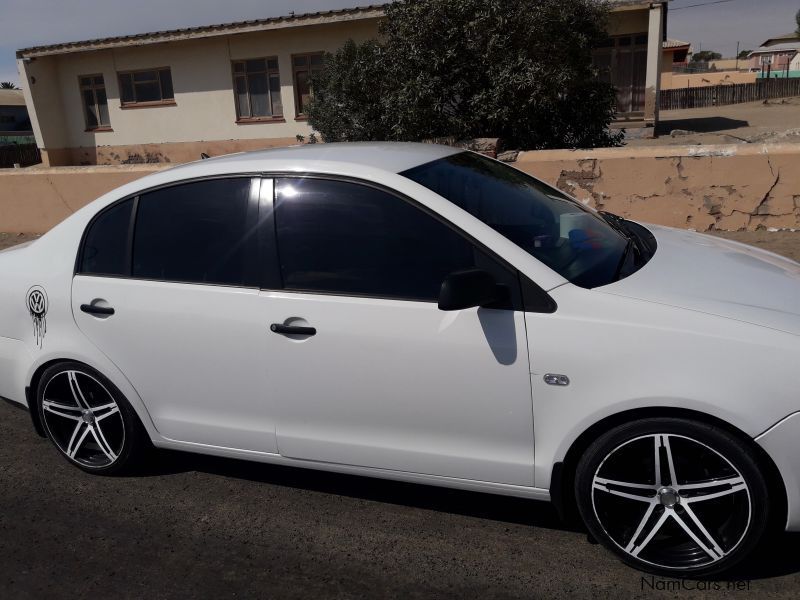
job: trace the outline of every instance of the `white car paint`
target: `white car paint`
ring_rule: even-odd
[[[488,226],[436,194],[397,173],[457,151],[436,146],[351,144],[258,152],[199,162],[152,175],[114,190],[73,215],[35,243],[0,254],[0,395],[25,405],[25,390],[37,369],[52,360],[76,359],[104,373],[131,402],[156,446],[543,499],[548,499],[552,470],[582,433],[604,418],[634,409],[674,407],[698,411],[726,422],[759,441],[780,470],[789,498],[788,530],[800,530],[798,463],[797,418],[786,418],[800,410],[799,264],[762,251],[685,232],[650,226],[660,247],[646,267],[620,282],[592,290],[577,287]],[[120,199],[159,185],[212,175],[288,173],[332,174],[377,182],[405,194],[493,250],[546,291],[559,306],[555,313],[505,313],[476,309],[445,313],[428,304],[78,276],[73,276],[76,256],[85,227],[97,212]],[[39,345],[33,334],[25,295],[36,284],[48,292],[47,334]],[[269,324],[299,317],[332,335],[303,341],[269,334]],[[103,300],[119,309],[112,319],[81,314],[78,305]],[[566,374],[572,383],[564,388],[544,384],[544,373]],[[358,365],[358,378],[344,372],[344,365]]]

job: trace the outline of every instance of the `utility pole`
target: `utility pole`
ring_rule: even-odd
[[[740,41],[737,41],[736,56],[736,71],[740,70],[739,69],[739,63],[740,45]]]

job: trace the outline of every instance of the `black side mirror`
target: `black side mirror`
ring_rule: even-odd
[[[438,305],[439,309],[445,311],[453,311],[490,305],[502,299],[502,289],[491,274],[483,270],[476,269],[453,272],[446,278],[441,287]]]

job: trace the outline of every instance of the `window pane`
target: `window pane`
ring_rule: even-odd
[[[101,213],[91,226],[86,236],[83,249],[80,272],[86,274],[111,275],[124,276],[128,274],[129,266],[127,261],[128,234],[133,200],[127,200]]]
[[[110,123],[109,115],[108,110],[106,93],[105,88],[98,88],[96,91],[96,96],[98,105],[99,113],[99,121],[101,125],[109,125]]]
[[[322,65],[323,61],[323,55],[319,54],[315,55],[310,56],[310,62],[312,66],[318,66]]]
[[[308,72],[304,71],[300,71],[296,73],[297,110],[298,114],[304,114],[307,107],[310,101],[310,88]]]
[[[93,91],[90,89],[83,91],[83,95],[86,118],[87,129],[96,128],[99,124],[94,95]]]
[[[247,61],[246,62],[246,68],[248,73],[266,71],[266,63],[265,59],[252,59]]]
[[[247,91],[246,77],[236,77],[235,79],[237,103],[238,113],[240,117],[251,117]]]
[[[307,64],[307,56],[295,56],[293,59],[293,64],[296,66],[306,66]]]
[[[174,99],[173,85],[172,83],[171,72],[168,68],[159,72],[161,84],[162,99],[167,100]]]
[[[135,98],[133,88],[131,74],[123,74],[119,76],[120,85],[120,89],[121,101],[124,103],[128,103],[135,102]]]
[[[93,78],[94,85],[99,86],[104,86],[104,80],[103,76],[97,76]]]
[[[278,75],[271,75],[269,78],[270,92],[270,96],[272,104],[272,114],[276,116],[283,115],[281,95],[280,80]]]
[[[284,286],[288,289],[436,301],[444,278],[454,271],[475,266],[475,257],[471,243],[445,225],[394,195],[361,185],[335,181],[287,178],[277,181],[277,233]]]
[[[250,187],[250,179],[233,179],[196,182],[164,189],[143,195],[140,199],[135,234],[133,257],[133,277],[168,281],[219,284],[242,286],[248,284],[246,275],[248,262],[257,257],[257,238],[248,228],[248,214]]]
[[[267,76],[264,74],[248,75],[250,97],[252,112],[252,116],[270,116],[271,114],[268,100],[267,83]]]
[[[235,62],[234,65],[234,72],[239,73],[243,73],[245,70],[245,66],[243,62]]]
[[[92,78],[90,77],[81,77],[80,80],[80,85],[83,86],[90,86],[92,83]]]
[[[158,82],[154,82],[150,83],[136,83],[136,102],[150,102],[162,100],[159,84]]]
[[[277,59],[270,59],[266,62],[268,63],[268,68],[271,70],[277,70],[278,68],[278,63]]]
[[[157,80],[157,72],[152,70],[148,71],[142,71],[133,73],[133,78],[135,82],[152,82]]]

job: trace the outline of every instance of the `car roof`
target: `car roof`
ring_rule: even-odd
[[[327,143],[307,144],[233,154],[191,163],[191,165],[224,166],[234,172],[240,167],[263,161],[272,169],[279,163],[285,163],[287,170],[295,170],[315,161],[369,167],[393,173],[400,173],[417,166],[465,151],[463,149],[434,144],[402,142],[347,142],[343,143]],[[172,171],[179,171],[180,166]]]

